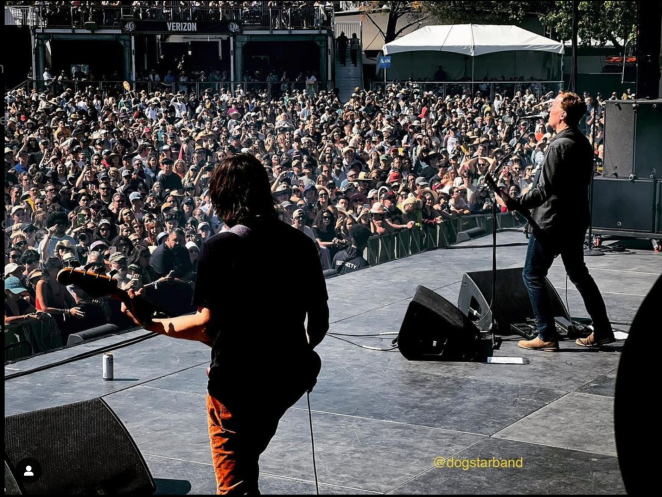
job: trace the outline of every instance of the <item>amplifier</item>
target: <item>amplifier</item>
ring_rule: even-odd
[[[592,219],[593,227],[597,229],[651,233],[655,232],[656,213],[658,205],[657,194],[658,186],[656,180],[645,180],[641,179],[632,181],[626,179],[604,178],[595,178],[593,188],[593,204]]]

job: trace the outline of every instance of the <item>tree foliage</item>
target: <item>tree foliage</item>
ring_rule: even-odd
[[[528,15],[538,15],[545,28],[551,28],[553,39],[568,40],[572,38],[572,16],[573,0],[539,1],[460,1],[420,2],[422,10],[430,13],[440,22],[446,24],[456,24],[469,23],[480,24],[519,23]],[[637,2],[622,0],[618,1],[579,1],[579,36],[582,45],[589,45],[592,39],[599,47],[611,41],[619,50],[626,40],[634,41],[636,33]]]
[[[384,43],[388,43],[394,40],[404,32],[407,28],[420,23],[431,16],[431,14],[423,14],[423,3],[433,3],[431,2],[401,1],[368,1],[366,2],[361,2],[360,10],[364,18],[372,23],[379,31],[385,39]],[[386,31],[382,29],[377,22],[379,16],[388,16],[387,26]],[[398,29],[398,23],[401,18],[405,18],[408,23],[404,26]]]

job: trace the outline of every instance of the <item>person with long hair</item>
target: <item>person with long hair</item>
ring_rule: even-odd
[[[335,255],[339,249],[339,241],[336,235],[335,229],[336,225],[336,217],[332,211],[328,208],[320,211],[316,217],[313,226],[313,230],[323,254],[325,250],[329,259],[329,266]]]
[[[67,343],[68,336],[72,332],[72,328],[66,320],[72,318],[81,319],[85,318],[85,313],[81,307],[77,306],[74,298],[68,290],[66,286],[57,281],[57,275],[64,267],[62,260],[56,257],[51,257],[44,262],[44,278],[37,283],[36,290],[36,310],[46,312],[52,315],[61,334],[62,343]]]
[[[198,273],[193,300],[198,310],[196,314],[169,319],[157,319],[145,324],[148,330],[172,337],[199,341],[211,347],[207,403],[209,433],[218,493],[258,494],[259,458],[276,431],[280,418],[305,392],[312,390],[319,367],[313,350],[323,339],[328,329],[328,311],[326,287],[314,242],[303,233],[279,221],[266,171],[258,160],[248,154],[239,154],[224,160],[214,171],[210,185],[210,195],[215,211],[229,229],[203,243],[198,265]],[[282,313],[282,302],[273,298],[271,279],[274,260],[289,260],[296,254],[301,277],[300,283],[305,290],[293,312]],[[275,323],[272,318],[275,314],[281,316]],[[134,314],[124,308],[130,317]]]

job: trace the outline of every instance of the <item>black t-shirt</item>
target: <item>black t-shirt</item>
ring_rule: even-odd
[[[170,191],[183,189],[181,178],[176,174],[173,173],[169,175],[162,174],[158,180],[163,186],[164,190],[170,190]]]
[[[328,300],[325,282],[315,243],[302,232],[279,221],[266,219],[252,222],[249,234],[243,237],[229,232],[222,232],[212,237],[203,244],[198,265],[198,272],[193,301],[196,306],[211,309],[212,320],[206,330],[213,341],[212,358],[208,388],[211,395],[223,402],[268,402],[269,396],[277,395],[286,385],[285,377],[299,366],[300,357],[309,350],[304,323],[308,310]],[[296,295],[283,293],[278,281],[279,268],[290,267],[294,260],[297,266],[298,282]]]
[[[157,247],[151,256],[150,263],[155,273],[161,276],[167,275],[170,271],[174,271],[174,278],[183,278],[192,269],[189,252],[185,247],[177,246],[173,249],[168,249],[164,243]]]
[[[339,274],[344,275],[370,266],[370,264],[365,260],[361,254],[357,253],[357,249],[351,246],[349,249],[338,252],[334,258],[332,264],[334,269],[336,269]]]
[[[336,230],[331,229],[324,231],[316,227],[313,227],[313,230],[315,237],[323,242],[331,242],[337,237],[335,231]],[[326,247],[329,253],[329,256],[332,260],[338,250],[338,248],[334,246]]]

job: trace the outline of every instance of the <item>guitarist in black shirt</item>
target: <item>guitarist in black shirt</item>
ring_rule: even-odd
[[[239,154],[223,161],[213,172],[210,184],[210,195],[216,213],[230,229],[208,239],[202,247],[193,301],[198,310],[197,314],[145,322],[135,318],[139,311],[130,304],[133,312],[126,311],[136,323],[151,331],[177,338],[199,341],[211,347],[207,403],[209,433],[218,494],[258,494],[259,458],[276,432],[280,418],[307,391],[311,391],[321,367],[321,361],[313,349],[322,341],[329,327],[328,294],[315,243],[306,234],[279,221],[265,168],[254,156]],[[272,260],[288,260],[295,253],[306,292],[294,312],[282,313],[282,301],[273,298],[272,275]]]
[[[604,301],[584,262],[583,247],[586,231],[590,223],[589,198],[589,187],[591,183],[594,153],[591,144],[578,128],[580,120],[586,111],[586,105],[577,94],[561,91],[550,110],[549,125],[558,133],[550,143],[542,166],[530,191],[516,201],[503,192],[497,198],[500,205],[505,206],[511,211],[532,209],[529,224],[535,227],[530,238],[523,278],[530,297],[536,318],[539,335],[535,340],[518,342],[520,347],[533,350],[558,351],[559,347],[551,301],[545,281],[548,271],[556,256],[560,255],[570,279],[577,288],[593,321],[594,333],[585,339],[578,339],[576,344],[586,347],[597,347],[614,342],[614,335],[608,318]]]

